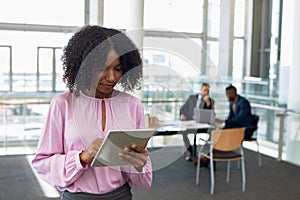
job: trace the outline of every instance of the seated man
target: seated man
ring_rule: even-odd
[[[216,120],[217,123],[225,123],[224,129],[228,128],[251,127],[255,126],[254,122],[253,117],[251,113],[251,107],[249,101],[245,98],[237,94],[237,92],[236,88],[232,85],[231,85],[226,88],[226,95],[230,103],[229,106],[229,114],[226,120]],[[249,138],[252,136],[253,132],[249,131],[245,131],[245,138]]]
[[[195,95],[190,95],[185,104],[181,107],[180,112],[180,120],[194,120],[194,108],[196,107],[206,109],[210,109],[214,110],[214,101],[213,99],[209,97],[209,91],[210,87],[208,83],[203,83],[201,87],[200,93]],[[191,157],[194,156],[193,153],[194,152],[189,140],[187,134],[183,134],[183,139],[186,147],[190,155],[186,157],[186,160],[191,160]]]

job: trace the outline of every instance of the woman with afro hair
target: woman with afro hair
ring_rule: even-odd
[[[139,99],[125,92],[140,88],[142,80],[142,61],[138,50],[131,40],[123,33],[118,30],[89,25],[82,28],[72,36],[64,50],[62,58],[64,70],[63,79],[69,91],[55,96],[51,101],[45,125],[32,164],[39,176],[47,182],[62,191],[62,199],[66,200],[89,199],[132,199],[131,186],[147,189],[151,187],[152,179],[152,168],[148,152],[144,147],[134,144],[129,147],[124,148],[124,153],[119,153],[119,158],[129,164],[121,166],[90,167],[91,163],[109,130],[116,129],[136,129],[144,127],[144,118],[143,105]]]

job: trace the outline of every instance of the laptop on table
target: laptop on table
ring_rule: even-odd
[[[215,124],[215,116],[214,111],[210,109],[194,108],[194,118],[197,123],[203,123],[213,125]]]

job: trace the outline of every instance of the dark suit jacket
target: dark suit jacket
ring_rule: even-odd
[[[193,120],[194,113],[194,109],[197,103],[199,94],[195,95],[190,95],[186,102],[185,103],[181,108],[180,111],[180,115],[183,114],[185,115],[187,119],[185,120]],[[205,108],[205,102],[202,100],[199,106],[199,108]],[[214,101],[211,97],[211,105],[210,107],[213,111],[214,109]]]
[[[253,122],[253,117],[251,111],[251,107],[249,101],[243,97],[239,95],[238,94],[238,99],[236,103],[235,111],[233,113],[232,106],[232,102],[230,102],[229,109],[230,110],[228,118],[225,121],[225,128],[232,128],[247,127],[251,127],[254,125]],[[245,137],[249,137],[248,132],[247,134],[246,132]]]

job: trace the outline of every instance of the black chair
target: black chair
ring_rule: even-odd
[[[258,160],[258,166],[260,167],[262,166],[262,162],[261,155],[259,151],[259,144],[257,138],[257,133],[259,118],[259,116],[253,114],[252,117],[252,122],[253,126],[249,127],[246,128],[245,133],[245,137],[243,141],[244,142],[255,142],[257,146]]]

